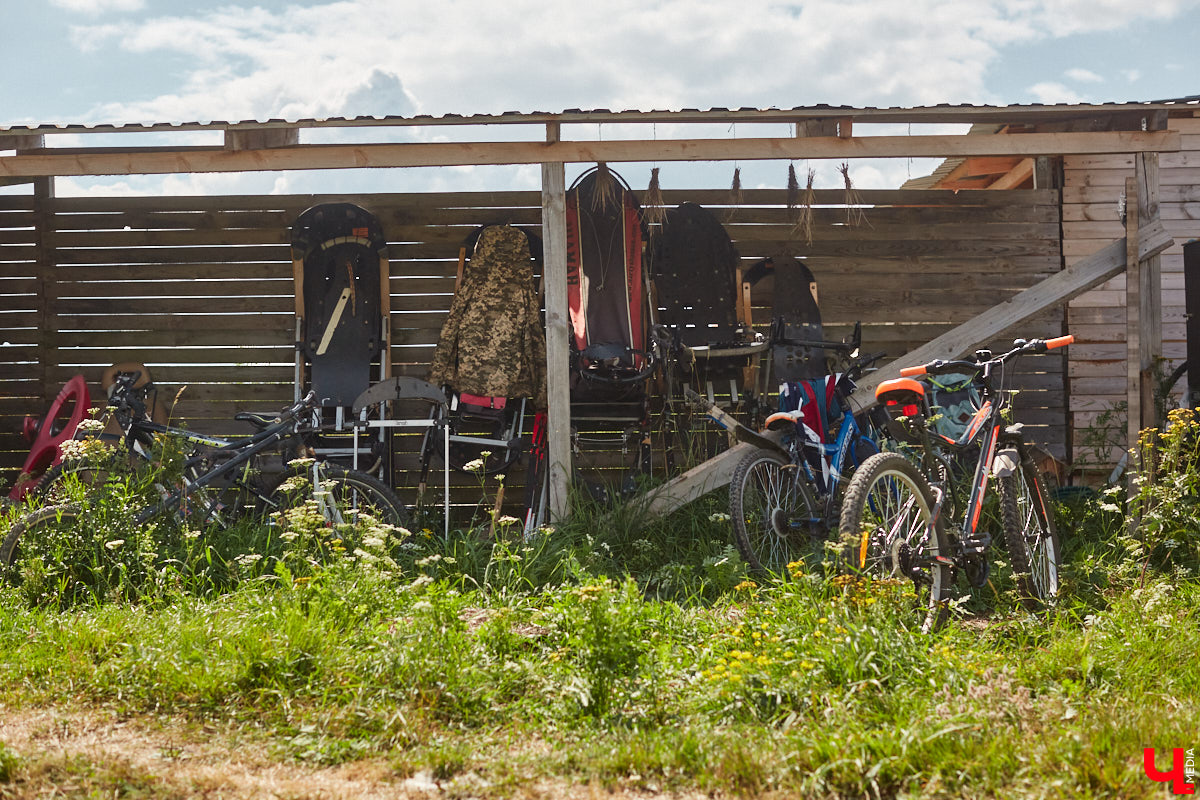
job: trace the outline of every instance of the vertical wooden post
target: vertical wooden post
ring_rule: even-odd
[[[53,237],[54,212],[51,207],[55,192],[55,177],[40,177],[33,180],[33,202],[35,233],[36,273],[37,349],[38,372],[41,382],[41,397],[47,407],[57,394],[59,381],[54,373],[58,364],[56,345],[57,334],[56,311],[58,289],[55,278],[55,265]]]
[[[1138,188],[1138,180],[1134,177],[1128,177],[1125,184],[1126,203],[1125,210],[1126,257],[1126,341],[1127,347],[1126,394],[1128,415],[1127,420],[1127,448],[1136,448],[1142,419],[1141,362],[1141,300],[1140,296],[1141,270],[1138,255],[1138,246],[1140,218]]]
[[[547,435],[549,475],[549,514],[551,521],[561,521],[569,510],[567,493],[571,471],[569,373],[569,313],[567,291],[567,256],[565,190],[565,168],[562,162],[542,163],[542,232],[544,256],[544,277],[546,317],[548,430]],[[560,129],[559,123],[547,123],[547,142],[559,141]]]
[[[1166,421],[1159,418],[1155,392],[1157,388],[1157,366],[1162,354],[1162,310],[1161,259],[1158,254],[1140,262],[1138,295],[1140,301],[1139,372],[1141,395],[1142,427],[1160,427]],[[1159,217],[1159,174],[1157,153],[1139,153],[1135,159],[1135,175],[1138,185],[1138,199],[1139,229],[1144,228]]]

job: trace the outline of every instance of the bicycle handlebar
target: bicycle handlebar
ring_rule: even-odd
[[[1055,349],[1059,347],[1070,345],[1074,342],[1074,335],[1066,335],[1044,341],[1046,349]]]
[[[921,376],[954,373],[979,373],[989,364],[1002,363],[1024,353],[1043,353],[1049,350],[1069,345],[1074,342],[1074,335],[1065,335],[1051,339],[1015,340],[1013,349],[996,357],[979,361],[937,359],[922,365],[906,367],[900,370],[901,377],[917,377]]]

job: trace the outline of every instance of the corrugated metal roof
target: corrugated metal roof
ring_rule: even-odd
[[[693,123],[736,121],[755,122],[788,122],[833,117],[873,123],[904,122],[934,123],[957,122],[985,122],[1002,118],[1007,121],[1033,121],[1126,112],[1172,111],[1184,106],[1200,108],[1200,95],[1148,102],[1114,102],[1098,104],[1036,104],[996,106],[966,104],[884,108],[820,105],[789,108],[690,109],[642,111],[638,110],[612,111],[605,109],[582,110],[571,109],[560,112],[506,112],[495,114],[458,115],[372,116],[261,120],[75,124],[49,123],[0,126],[0,135],[19,135],[226,130],[257,130],[283,128],[363,127],[384,126],[408,127],[417,126],[571,123],[639,123],[662,122]]]

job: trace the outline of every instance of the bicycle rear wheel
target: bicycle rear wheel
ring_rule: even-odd
[[[780,454],[766,449],[757,449],[744,456],[735,468],[730,485],[730,506],[735,542],[740,552],[755,574],[780,572],[791,562],[801,557],[806,547],[812,544],[813,521],[820,515],[812,492],[802,471]]]
[[[325,494],[316,497],[318,508],[329,524],[356,524],[364,514],[380,522],[400,528],[408,526],[408,516],[403,503],[393,490],[377,478],[366,473],[321,461],[316,466],[318,479]],[[313,464],[286,470],[264,500],[264,516],[297,507],[313,497]]]
[[[1018,444],[1020,463],[1015,474],[998,479],[1003,529],[1015,580],[1022,604],[1031,611],[1056,599],[1059,589],[1059,541],[1052,509],[1044,483],[1025,447]]]
[[[948,558],[950,550],[940,520],[934,524],[934,494],[927,480],[913,463],[896,453],[881,453],[867,459],[856,471],[847,488],[843,503],[839,528],[845,548],[845,557],[852,570],[879,580],[894,580],[912,584],[922,631],[932,630],[944,621],[951,580]]]

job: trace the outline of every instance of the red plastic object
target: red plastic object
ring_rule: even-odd
[[[30,453],[21,469],[21,476],[8,496],[18,502],[35,487],[42,474],[51,466],[58,463],[62,457],[60,447],[63,442],[73,437],[79,424],[91,408],[90,398],[87,385],[82,375],[78,375],[69,380],[52,403],[49,411],[36,429],[36,437],[33,441]],[[24,429],[28,432],[34,430],[28,420]]]

